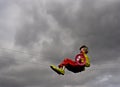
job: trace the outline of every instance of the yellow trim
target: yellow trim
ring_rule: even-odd
[[[63,74],[65,74],[65,70],[63,68],[59,68],[54,65],[50,65],[50,66],[53,70],[59,74],[65,75]]]
[[[84,53],[85,59],[86,57],[86,62],[85,66],[88,67],[90,67],[90,61],[88,55]]]

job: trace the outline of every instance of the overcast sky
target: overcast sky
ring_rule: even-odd
[[[119,65],[120,59],[120,19],[120,0],[0,0],[0,87],[120,87],[120,63]],[[52,64],[58,65],[63,59],[67,57],[73,59],[78,52],[79,54],[79,47],[84,44],[89,47],[89,55],[91,62],[91,67],[86,69],[86,71],[79,73],[75,74],[71,72],[66,69],[66,72],[64,76],[59,76],[48,67]]]

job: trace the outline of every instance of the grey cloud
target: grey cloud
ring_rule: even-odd
[[[59,85],[63,85],[64,85],[64,81],[66,80],[62,81],[63,84],[61,84],[59,81],[61,80],[55,77],[56,76],[58,75],[56,74],[52,75],[53,77],[52,79],[51,76],[50,72],[52,72],[48,69],[40,68],[41,67],[37,65],[37,66],[33,64],[31,64],[26,66],[24,65],[20,65],[19,67],[19,65],[12,68],[8,70],[6,71],[8,72],[4,72],[0,75],[2,75],[0,79],[1,80],[1,84],[0,85],[6,87],[9,85],[11,87],[15,85],[19,87],[24,87],[22,86],[26,87],[33,86],[39,86],[37,85],[45,87],[49,85],[49,86],[53,86],[53,84],[59,87]],[[7,84],[4,83],[9,83]],[[63,79],[65,79],[64,77]]]
[[[14,57],[15,56],[10,54],[6,52],[0,55],[0,68],[2,72],[2,69],[6,69],[12,66],[16,65],[16,62],[14,58]]]
[[[20,19],[19,21],[20,25],[18,29],[16,29],[15,41],[14,45],[17,47],[27,48],[31,49],[34,47],[40,50],[40,57],[38,62],[42,64],[35,65],[32,63],[20,63],[19,59],[14,61],[14,56],[6,57],[1,57],[0,60],[3,62],[0,62],[1,67],[0,68],[3,69],[0,73],[0,86],[5,87],[11,87],[15,86],[20,87],[39,87],[37,86],[45,87],[49,86],[51,87],[55,86],[56,87],[71,86],[84,86],[88,87],[99,86],[97,87],[105,86],[109,86],[110,81],[112,85],[118,84],[119,78],[119,64],[117,64],[119,59],[119,33],[120,35],[119,26],[119,1],[114,1],[110,3],[110,0],[105,1],[103,6],[98,7],[96,6],[103,2],[99,0],[85,0],[67,1],[69,0],[63,1],[45,1],[44,6],[39,1],[35,3],[25,1],[18,2],[14,0],[16,4],[20,7],[21,11]],[[58,64],[62,61],[64,57],[74,58],[75,54],[79,52],[79,46],[83,44],[87,44],[88,45],[91,57],[91,63],[94,64],[90,66],[94,69],[94,66],[97,66],[96,70],[91,71],[87,70],[82,73],[74,74],[66,70],[65,76],[59,76],[52,71],[49,67],[49,64]],[[99,81],[97,78],[101,76],[101,78],[108,74],[112,75],[111,80],[102,85],[94,83]],[[29,55],[33,51],[27,50]],[[43,62],[49,62],[48,65]],[[107,65],[114,63],[116,65]],[[13,68],[5,68],[11,66]],[[35,46],[41,42],[40,45]],[[15,59],[20,58],[19,56]],[[16,53],[12,55],[17,55]],[[17,65],[14,63],[17,62]]]
[[[17,32],[16,31],[15,43],[16,45],[20,45],[24,47],[32,47],[34,44],[35,43],[39,41],[42,37],[44,35],[45,35],[49,27],[48,23],[46,22],[48,22],[43,14],[45,14],[40,10],[42,12],[37,12],[39,11],[39,7],[38,9],[35,5],[30,5],[29,8],[25,8],[25,9],[21,7],[23,11],[21,13],[22,17],[21,15],[21,26]],[[23,7],[25,7],[24,5]]]
[[[114,3],[104,2],[107,4],[100,8],[99,9],[95,7],[97,5],[95,5],[97,1],[92,0],[90,1],[82,1],[81,7],[76,13],[72,13],[70,12],[66,13],[67,8],[71,7],[58,3],[52,3],[52,6],[51,4],[49,9],[48,7],[48,14],[51,14],[56,20],[60,26],[62,26],[63,29],[69,29],[69,31],[73,33],[71,33],[72,39],[76,40],[75,41],[75,46],[76,46],[81,43],[84,42],[90,47],[90,51],[92,51],[94,55],[93,56],[93,61],[94,63],[94,58],[96,59],[97,57],[97,61],[102,61],[102,62],[106,61],[110,61],[113,60],[113,57],[117,57],[115,58],[117,59],[119,55],[119,52],[117,55],[117,53],[119,50],[119,45],[120,41],[119,37],[118,37],[120,33],[119,28],[119,2],[112,2]],[[74,16],[71,16],[71,14],[74,14]],[[71,11],[74,10],[72,7]],[[113,54],[116,53],[116,55]]]

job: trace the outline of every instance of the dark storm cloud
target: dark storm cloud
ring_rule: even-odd
[[[19,28],[16,29],[15,41],[14,45],[17,47],[27,48],[31,50],[27,50],[28,54],[32,52],[32,47],[34,48],[33,50],[40,50],[39,62],[36,58],[35,63],[40,63],[39,65],[31,63],[33,62],[28,63],[31,58],[27,58],[30,59],[22,63],[22,60],[26,60],[21,56],[25,55],[20,56],[14,53],[16,61],[14,60],[14,56],[10,56],[11,54],[6,57],[0,57],[1,62],[0,63],[2,71],[0,73],[0,86],[5,87],[11,87],[15,86],[20,87],[49,87],[47,86],[54,87],[60,87],[71,86],[69,87],[76,86],[90,87],[94,86],[101,87],[100,82],[105,81],[104,78],[111,79],[105,82],[107,83],[102,85],[102,86],[107,85],[111,82],[119,84],[119,78],[117,78],[117,82],[115,79],[120,72],[118,67],[119,65],[116,60],[119,60],[119,49],[120,51],[119,42],[119,33],[120,35],[119,26],[119,22],[120,18],[119,13],[119,1],[113,1],[109,0],[105,1],[97,0],[77,0],[75,1],[71,0],[59,1],[53,0],[49,1],[45,0],[44,5],[42,1],[40,2],[36,0],[34,1],[30,0],[29,2],[24,0],[19,2],[13,0],[20,9]],[[59,64],[63,58],[67,57],[74,58],[75,54],[79,52],[79,47],[83,44],[87,44],[89,48],[91,57],[91,61],[92,65],[91,66],[93,70],[89,71],[89,70],[82,73],[74,74],[66,70],[66,76],[57,76],[53,71],[49,69],[49,63],[55,64]],[[111,64],[116,62],[116,65],[106,65]],[[95,71],[94,69],[94,65],[96,66]],[[96,65],[100,63],[102,65]],[[9,66],[13,66],[10,69]],[[36,56],[31,56],[34,58]]]
[[[48,30],[49,26],[43,12],[41,11],[39,12],[40,9],[36,6],[34,4],[29,6],[28,7],[23,5],[21,6],[24,6],[20,8],[23,8],[21,14],[22,15],[21,18],[21,22],[20,26],[21,25],[19,29],[16,34],[15,40],[16,40],[15,44],[18,45],[20,45],[24,47],[32,47],[34,44],[35,43],[39,41],[40,39],[40,37],[41,39],[43,34],[44,36],[47,30]]]
[[[118,51],[120,50],[120,45],[119,47],[120,41],[120,40],[118,36],[119,36],[120,33],[119,26],[120,28],[119,23],[120,19],[119,12],[120,14],[119,7],[120,2],[116,2],[118,3],[107,4],[107,5],[103,7],[102,6],[100,10],[92,11],[94,13],[90,16],[95,15],[89,20],[87,20],[89,24],[88,23],[89,27],[88,38],[85,40],[89,42],[89,44],[93,50],[93,51],[95,54],[94,58],[95,57],[98,61],[104,62],[113,60],[120,58],[118,57],[119,55]],[[100,56],[99,54],[100,52]]]
[[[69,6],[65,4],[56,2],[52,3],[49,3],[47,10],[47,13],[51,15],[56,21],[60,27],[61,31],[59,36],[59,34],[56,35],[56,38],[53,38],[53,43],[51,44],[47,44],[42,46],[45,47],[49,47],[49,49],[44,49],[42,54],[46,55],[45,56],[44,60],[45,59],[58,64],[58,61],[61,60],[62,54],[60,54],[64,50],[65,50],[64,45],[64,43],[58,44],[57,42],[63,41],[61,40],[65,38],[60,38],[63,34],[62,35],[62,30],[67,34],[67,32],[70,32],[69,38],[71,38],[74,42],[74,44],[68,46],[67,48],[73,47],[73,51],[74,50],[78,48],[81,44],[87,44],[89,47],[91,58],[91,63],[96,64],[106,64],[102,67],[109,67],[109,64],[107,66],[108,61],[112,61],[110,64],[112,63],[112,64],[116,62],[119,58],[119,52],[120,48],[119,45],[120,41],[119,37],[118,37],[120,33],[119,28],[119,17],[120,19],[119,12],[119,6],[120,2],[119,1],[115,2],[112,2],[106,1],[103,6],[100,6],[101,2],[100,4],[95,1],[82,1],[82,5],[80,2],[79,4],[81,5],[79,9],[75,12],[73,8],[69,11]],[[86,79],[81,81],[82,82],[77,85],[86,83],[87,85],[86,80],[90,85],[89,81],[91,78],[95,78],[99,76],[102,76],[102,78],[110,72],[114,77],[114,71],[120,72],[118,68],[117,67],[119,66],[112,65],[113,68],[99,69],[100,65],[98,68],[98,71],[94,70],[96,71],[93,70],[94,75],[92,74],[90,74],[90,79],[88,79],[89,76],[85,77],[89,80],[88,81]],[[71,56],[71,51],[72,49],[70,49],[70,52],[66,51],[64,52],[66,52],[63,57],[70,56],[68,57],[73,57],[73,55]],[[77,82],[78,81],[73,81],[71,85],[73,84],[77,84]],[[99,81],[95,79],[92,79],[94,85],[94,81]],[[108,86],[109,82],[106,82],[106,84],[102,84]],[[101,7],[97,7],[97,3],[99,6]],[[63,49],[63,50],[59,49],[59,47]],[[50,58],[46,57],[49,56]],[[94,73],[95,71],[96,73],[96,74]],[[100,83],[99,86],[101,86]],[[57,57],[58,59],[55,58]],[[52,58],[53,60],[50,59]]]
[[[22,86],[26,87],[33,86],[35,87],[40,86],[45,87],[49,85],[50,86],[54,86],[52,85],[59,87],[64,86],[66,80],[65,77],[56,78],[57,76],[60,77],[56,74],[50,74],[51,70],[42,68],[39,68],[41,67],[35,64],[31,64],[29,65],[21,65],[15,66],[10,69],[5,71],[2,74],[1,72],[0,81],[0,86],[5,87],[9,86],[11,87],[13,86],[24,87]],[[58,81],[63,80],[60,82]]]
[[[82,1],[82,5],[80,2],[81,7],[76,13],[72,13],[74,14],[74,16],[70,14],[71,12],[67,9],[71,7],[60,3],[51,3],[51,4],[48,9],[48,14],[51,14],[62,28],[65,29],[67,28],[71,32],[72,39],[76,40],[75,41],[74,43],[75,47],[77,44],[79,47],[80,41],[81,41],[85,43],[90,47],[90,52],[91,50],[93,54],[96,54],[92,56],[95,57],[91,60],[93,60],[97,58],[97,61],[102,61],[102,62],[106,61],[110,61],[114,59],[117,59],[119,55],[118,51],[120,50],[120,45],[119,47],[120,41],[119,37],[120,31],[119,29],[120,27],[119,23],[120,19],[120,10],[119,12],[120,6],[120,2],[112,2],[114,3],[104,2],[107,4],[105,4],[99,8],[96,7],[97,3],[98,5],[100,4],[96,2],[98,1],[92,0],[88,1],[88,0],[86,1]],[[72,7],[71,11],[74,10]],[[68,11],[68,13],[65,12]]]
[[[29,86],[34,85],[40,85],[44,84],[44,81],[48,81],[46,80],[50,78],[48,76],[50,75],[46,75],[49,73],[47,72],[46,74],[46,70],[38,68],[38,66],[36,69],[36,66],[32,65],[33,66],[29,65],[29,66],[25,67],[27,66],[20,67],[22,66],[15,66],[8,70],[7,70],[1,74],[2,76],[0,78],[0,86],[5,87],[9,86],[10,87],[14,86],[21,87],[26,86],[24,87],[31,85]],[[44,74],[43,73],[45,74],[41,76],[40,74]]]
[[[7,52],[2,52],[2,54],[0,54],[0,68],[2,72],[2,69],[6,69],[12,66],[16,65],[16,60],[14,59],[14,55],[10,54]]]

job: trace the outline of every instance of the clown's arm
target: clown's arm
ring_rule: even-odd
[[[87,54],[84,54],[85,58],[86,58],[86,62],[85,67],[90,67],[90,62],[89,58]]]

